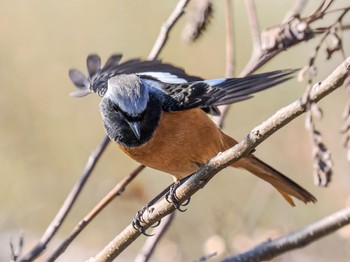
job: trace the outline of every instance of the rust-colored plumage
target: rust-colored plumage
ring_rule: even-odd
[[[162,112],[159,124],[152,137],[147,143],[137,147],[124,147],[119,145],[122,150],[128,155],[140,163],[158,170],[161,170],[174,176],[177,181],[195,172],[211,158],[220,152],[224,151],[238,143],[232,138],[221,131],[201,109],[192,109],[190,110],[168,113],[170,112]],[[274,186],[292,206],[294,203],[290,196],[293,196],[305,203],[316,201],[315,197],[309,193],[297,184],[257,158],[253,155],[242,159],[233,164],[233,167],[245,169]]]

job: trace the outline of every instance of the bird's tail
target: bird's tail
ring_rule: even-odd
[[[316,202],[317,200],[314,196],[299,185],[269,165],[265,163],[256,157],[252,155],[241,159],[232,165],[235,167],[243,168],[250,172],[269,183],[276,188],[279,192],[290,205],[295,206],[293,199],[290,197],[292,196],[300,200],[305,203],[312,202]]]

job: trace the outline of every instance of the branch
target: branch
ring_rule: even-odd
[[[255,7],[254,0],[247,0],[245,1],[248,18],[248,20],[250,25],[252,41],[253,45],[252,56],[254,56],[260,54],[261,50],[261,46],[260,29]]]
[[[80,221],[70,234],[49,257],[47,260],[47,262],[55,261],[66,249],[72,242],[81,232],[100,212],[116,197],[122,194],[126,187],[128,185],[132,182],[135,177],[139,175],[139,173],[146,167],[140,164],[136,169],[118,183],[99,203]]]
[[[233,42],[234,37],[233,22],[232,0],[226,0],[225,3],[225,33],[226,39],[225,43],[226,57],[226,62],[225,60],[226,65],[225,76],[227,78],[232,78],[234,74],[235,63],[234,48],[234,40]]]
[[[162,26],[160,32],[156,41],[148,57],[148,60],[152,60],[156,58],[159,54],[164,46],[168,38],[169,33],[172,28],[180,17],[184,14],[184,10],[186,6],[189,2],[189,0],[179,0],[179,1],[177,5],[172,13],[165,23]]]
[[[228,78],[232,78],[234,74],[235,63],[234,48],[234,31],[232,25],[233,21],[232,0],[226,0],[225,3],[225,29],[226,41],[225,45],[226,51],[226,60],[225,65],[226,63],[225,77]],[[212,117],[213,122],[220,128],[222,128],[229,109],[229,105],[223,105],[218,107],[220,111],[220,116],[216,116]]]
[[[267,120],[255,128],[238,144],[214,157],[204,166],[179,187],[176,193],[180,204],[185,201],[200,189],[204,187],[219,171],[251,153],[259,144],[278,130],[303,113],[307,110],[300,99],[279,110]],[[349,57],[340,65],[321,83],[316,84],[312,89],[310,93],[310,101],[317,102],[342,85],[345,78],[350,71],[350,57]],[[97,255],[89,260],[97,262],[104,261],[111,261],[115,258],[137,238],[140,236],[140,232],[134,229],[134,227],[130,224],[118,235]],[[175,210],[173,205],[162,199],[154,205],[143,215],[144,226],[145,230],[158,221],[163,217],[169,214]]]
[[[277,45],[280,41],[289,37],[294,37],[294,34],[287,34],[292,30],[286,30],[293,26],[297,28],[299,21],[292,23],[294,20],[291,19],[287,22],[268,30],[260,34],[259,25],[253,0],[245,0],[249,23],[251,28],[251,33],[253,48],[250,59],[243,70],[239,75],[239,77],[244,77],[253,73],[282,51],[298,43],[308,40],[312,35],[308,33],[302,34],[297,40],[297,42],[289,41],[290,46],[283,45]],[[228,105],[218,107],[220,108],[221,116],[212,118],[215,123],[221,128],[230,106]],[[302,10],[303,6],[301,2],[300,5],[294,6],[292,8],[288,13],[289,14]],[[270,47],[271,43],[273,43],[273,48]],[[308,27],[302,30],[307,31]],[[268,33],[273,30],[273,33]]]
[[[345,208],[308,226],[289,234],[273,240],[269,240],[259,245],[248,251],[222,260],[221,262],[254,262],[270,260],[284,253],[298,248],[302,248],[325,236],[330,234],[344,226],[350,224],[350,208]]]
[[[55,217],[48,227],[38,243],[22,258],[18,261],[24,262],[33,260],[39,256],[46,248],[49,242],[58,230],[71,209],[82,189],[93,171],[96,164],[107,146],[109,142],[109,138],[106,136],[97,147],[91,154],[87,162],[82,175],[76,183],[64,202],[64,203]]]
[[[299,15],[305,7],[308,1],[306,0],[296,0],[294,4],[290,10],[289,10],[285,16],[285,17],[282,22],[282,23],[286,23],[294,17]]]

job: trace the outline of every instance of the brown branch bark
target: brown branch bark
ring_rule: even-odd
[[[305,106],[300,99],[279,110],[272,116],[264,122],[255,128],[238,144],[230,149],[215,156],[204,166],[179,187],[176,193],[180,203],[183,202],[208,183],[219,171],[241,158],[250,154],[253,149],[278,130],[306,111]],[[310,93],[310,101],[317,102],[342,85],[350,70],[350,57],[349,57],[340,65],[322,82],[314,85]],[[118,235],[97,255],[89,260],[97,262],[104,261],[111,261],[115,258],[137,238],[140,236],[140,232],[134,229],[131,223]],[[158,221],[163,217],[174,211],[174,206],[163,199],[154,205],[144,214],[143,219],[145,222],[144,228],[146,229]]]
[[[306,0],[296,0],[294,4],[291,8],[287,13],[285,16],[285,17],[282,22],[282,23],[286,23],[287,22],[294,17],[300,14],[305,7],[308,1]]]
[[[234,48],[234,38],[233,19],[232,0],[226,0],[225,5],[225,32],[226,40],[225,44],[226,54],[226,59],[225,63],[226,67],[225,72],[225,77],[228,78],[232,78],[234,74],[235,63]],[[227,114],[228,113],[229,105],[223,105],[218,107],[221,113],[220,116],[216,116],[212,117],[213,122],[218,126],[218,127],[223,128],[223,124]]]
[[[246,7],[248,19],[248,21],[250,25],[250,29],[253,46],[252,55],[253,56],[260,54],[261,50],[260,28],[256,11],[254,0],[245,0]]]
[[[311,35],[307,33],[296,42],[289,42],[291,46],[280,46],[276,45],[275,49],[264,49],[263,46],[264,44],[261,39],[261,35],[257,16],[255,6],[253,0],[246,0],[245,3],[246,5],[247,15],[251,30],[251,36],[253,45],[253,49],[251,53],[251,57],[246,65],[239,75],[239,77],[244,77],[248,75],[253,73],[277,55],[288,48],[307,40],[310,39]],[[287,38],[287,36],[283,36],[287,31],[282,31],[283,27],[289,24],[287,22],[275,27],[277,31],[282,32],[278,34],[269,34],[269,42],[276,43],[282,38]],[[229,105],[225,105],[220,107],[221,116],[213,118],[213,121],[220,127],[222,127],[225,118],[230,107]],[[301,11],[304,6],[301,2],[299,5],[296,5],[291,8],[286,17],[289,17],[291,13],[295,14],[296,11]]]
[[[116,197],[122,194],[126,187],[126,186],[130,184],[134,179],[146,166],[139,165],[136,169],[118,183],[88,214],[80,221],[70,234],[47,259],[47,262],[51,262],[56,260],[66,249],[73,241],[82,231],[101,211]]]
[[[299,230],[281,237],[274,240],[269,240],[257,246],[246,252],[221,260],[221,262],[254,262],[270,260],[284,253],[295,249],[302,248],[312,243],[321,238],[330,234],[344,226],[350,224],[350,208],[345,208],[314,223]]]
[[[18,260],[22,262],[31,261],[38,257],[46,248],[49,242],[58,230],[71,209],[77,198],[91,174],[96,164],[107,146],[109,142],[109,138],[106,136],[92,153],[88,159],[82,175],[76,183],[64,202],[64,203],[55,217],[46,230],[44,234],[39,241],[29,252]]]
[[[184,14],[184,10],[186,6],[189,2],[189,0],[180,0],[172,13],[167,20],[162,26],[160,32],[156,41],[148,57],[148,60],[152,60],[156,58],[159,54],[163,48],[168,38],[169,33],[172,28],[176,23],[179,18]]]

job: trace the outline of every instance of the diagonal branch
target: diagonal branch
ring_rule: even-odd
[[[226,59],[225,63],[226,67],[225,72],[225,77],[228,78],[232,78],[234,74],[235,66],[234,42],[233,16],[232,4],[232,0],[226,0],[225,3],[225,34],[226,38],[225,41]],[[215,124],[220,128],[224,127],[223,126],[224,121],[228,112],[229,106],[230,105],[223,105],[218,107],[220,111],[220,116],[213,116],[212,119]]]
[[[237,161],[241,158],[248,155],[261,143],[267,138],[284,126],[305,112],[306,108],[300,99],[281,109],[263,123],[253,129],[240,143],[224,152],[220,153],[214,157],[204,166],[179,187],[176,193],[180,203],[185,201],[208,183],[219,171]],[[137,238],[140,236],[140,232],[134,229],[134,227],[130,224],[118,235],[97,255],[89,260],[90,262],[111,261],[115,258]],[[321,83],[316,84],[312,89],[310,93],[310,101],[317,102],[342,85],[350,70],[350,57],[349,57],[341,64]],[[144,228],[147,229],[162,218],[175,210],[173,205],[163,199],[154,205],[144,214],[143,219],[145,222]]]
[[[221,260],[221,262],[254,262],[270,260],[284,253],[298,248],[302,248],[311,243],[321,238],[330,234],[344,226],[350,224],[350,208],[346,208],[316,222],[297,231],[273,240],[269,240],[257,246],[246,252]]]
[[[165,23],[162,26],[158,37],[148,57],[148,60],[152,60],[156,58],[159,54],[163,48],[168,38],[169,33],[172,28],[176,23],[179,18],[184,14],[184,10],[187,5],[189,2],[189,0],[180,0],[172,13]]]
[[[46,248],[49,242],[58,230],[71,209],[77,198],[91,174],[96,164],[107,146],[109,142],[109,138],[106,136],[97,147],[91,154],[87,162],[82,175],[76,183],[64,202],[64,203],[55,217],[48,227],[38,243],[25,255],[18,261],[22,262],[31,261],[38,257]]]
[[[251,31],[252,42],[253,44],[252,56],[254,56],[260,54],[261,50],[261,46],[260,29],[258,19],[254,2],[254,0],[245,0],[246,8]]]
[[[304,33],[297,41],[294,38],[294,42],[289,41],[290,46],[282,46],[275,44],[274,49],[266,49],[266,42],[271,43],[277,43],[282,40],[294,35],[289,34],[289,27],[296,27],[299,25],[298,21],[291,25],[292,19],[288,20],[287,22],[275,27],[272,34],[267,30],[263,32],[263,34],[260,33],[259,24],[254,3],[254,0],[245,0],[249,23],[250,24],[253,47],[249,61],[239,75],[239,77],[244,77],[248,75],[253,73],[277,55],[286,49],[307,40],[314,35]],[[215,124],[221,127],[224,120],[230,107],[229,105],[225,105],[220,107],[221,116],[212,118]],[[304,6],[301,2],[300,5],[291,7],[293,8],[287,13],[289,14],[294,13],[298,11],[300,12]],[[268,41],[264,40],[268,38]]]
[[[128,184],[130,184],[134,179],[146,166],[139,165],[136,169],[118,183],[84,218],[80,221],[70,234],[47,259],[47,262],[55,261],[66,249],[73,241],[83,230],[105,207],[116,197],[122,194]]]

